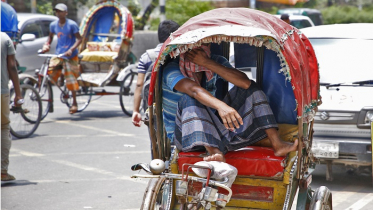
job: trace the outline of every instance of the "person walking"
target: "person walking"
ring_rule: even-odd
[[[76,22],[70,19],[66,18],[68,13],[68,9],[66,5],[62,3],[58,3],[54,8],[55,13],[59,20],[53,21],[50,25],[50,32],[47,40],[43,47],[42,52],[44,53],[50,51],[50,44],[52,43],[54,35],[57,34],[58,40],[56,50],[56,55],[62,54],[68,59],[58,58],[56,57],[51,59],[50,63],[49,70],[51,70],[50,77],[56,82],[61,75],[62,67],[64,70],[64,77],[66,80],[66,87],[72,92],[73,102],[70,108],[70,114],[76,113],[78,109],[77,105],[76,96],[76,91],[80,89],[77,80],[78,75],[79,77],[78,52],[77,46],[78,47],[82,41],[82,38],[79,32],[79,28]]]
[[[1,181],[10,181],[15,180],[14,176],[8,173],[9,159],[9,154],[11,146],[10,125],[10,118],[9,120],[10,111],[9,107],[10,101],[10,91],[8,86],[9,82],[9,78],[12,82],[14,87],[15,95],[14,102],[14,106],[20,106],[20,103],[18,103],[22,98],[19,79],[16,64],[15,54],[16,52],[14,47],[13,42],[5,32],[1,32]]]
[[[179,27],[179,24],[171,20],[165,20],[160,23],[158,27],[158,39],[160,43],[153,49],[148,50],[140,57],[138,67],[137,66],[138,71],[138,75],[137,84],[134,95],[134,102],[133,109],[132,122],[136,127],[140,127],[142,118],[140,111],[141,97],[147,97],[145,96],[140,96],[144,85],[145,74],[151,71],[152,64],[154,63],[164,42],[165,42],[172,32],[176,31]]]

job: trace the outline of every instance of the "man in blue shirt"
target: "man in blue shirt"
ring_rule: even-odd
[[[49,51],[53,38],[56,33],[58,40],[56,50],[56,55],[63,54],[66,59],[56,57],[52,59],[50,63],[49,70],[53,70],[48,73],[53,80],[57,81],[61,73],[61,69],[64,68],[64,75],[66,82],[66,86],[72,93],[73,100],[72,105],[70,108],[70,114],[77,112],[78,108],[76,98],[76,91],[79,90],[79,85],[76,78],[79,76],[79,66],[78,51],[77,47],[81,44],[82,38],[79,32],[79,28],[77,24],[72,20],[66,18],[67,14],[67,5],[60,3],[55,6],[54,10],[56,14],[56,16],[60,19],[55,21],[50,24],[50,32],[47,41],[43,47],[43,53]]]
[[[215,55],[210,55],[203,45],[201,49],[194,49],[180,55],[180,59],[175,59],[167,64],[163,70],[162,88],[163,104],[163,117],[168,139],[172,140],[178,149],[185,152],[205,149],[209,155],[203,159],[209,161],[225,161],[224,153],[231,151],[253,144],[268,137],[277,156],[284,156],[291,151],[297,150],[297,140],[293,143],[289,143],[280,139],[275,119],[264,92],[259,89],[255,82],[247,78],[246,74],[232,67],[224,57]],[[215,97],[215,84],[217,76],[235,85],[228,93],[222,101]]]

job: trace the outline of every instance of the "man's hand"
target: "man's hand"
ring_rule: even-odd
[[[142,121],[141,114],[138,112],[134,111],[132,117],[132,122],[136,127],[140,127],[141,125],[141,119]]]
[[[208,61],[212,61],[211,60],[204,51],[205,50],[198,48],[200,49],[196,49],[186,52],[185,54],[186,58],[193,63],[194,63],[200,66],[204,66]]]
[[[42,53],[48,52],[50,49],[50,45],[46,44],[44,44],[42,49]]]
[[[236,110],[231,107],[227,105],[226,105],[218,108],[217,110],[220,116],[225,127],[231,131],[235,131],[234,130],[239,128],[241,124],[242,125],[243,125],[243,121],[241,117]]]
[[[68,57],[72,55],[72,50],[70,49],[67,51],[66,51],[64,55]]]
[[[23,103],[19,104],[18,101],[23,99],[22,96],[18,96],[16,95],[14,99],[14,106],[16,107],[20,107],[22,104]]]

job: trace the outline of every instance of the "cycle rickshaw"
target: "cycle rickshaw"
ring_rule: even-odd
[[[30,136],[35,132],[39,125],[41,117],[41,112],[42,106],[38,92],[31,86],[27,84],[24,84],[24,79],[26,74],[21,73],[26,69],[23,67],[19,67],[17,61],[17,65],[19,76],[21,94],[23,98],[22,107],[16,107],[13,105],[17,102],[13,102],[15,94],[13,83],[10,81],[8,85],[10,92],[10,102],[9,106],[10,110],[9,116],[10,122],[10,133],[14,136],[18,138],[26,138]],[[15,10],[8,4],[2,1],[1,6],[1,31],[6,33],[11,39],[16,48],[18,41],[18,36],[19,36],[17,15]]]
[[[82,20],[80,26],[80,33],[83,38],[79,48],[80,68],[80,76],[77,78],[80,88],[76,93],[79,113],[87,107],[91,100],[92,96],[119,95],[122,109],[125,114],[132,115],[132,107],[134,90],[136,83],[137,73],[127,69],[129,64],[133,64],[136,60],[135,56],[131,53],[131,49],[133,37],[134,25],[133,19],[129,10],[119,2],[112,0],[100,2],[90,8]],[[61,92],[60,98],[62,103],[64,103],[70,108],[72,104],[72,94],[67,88],[61,85],[48,76],[48,66],[51,58],[58,55],[44,54],[39,54],[39,56],[46,57],[46,61],[39,70],[36,71],[37,79],[32,80],[39,92],[42,99],[43,107],[42,119],[44,119],[49,112],[53,112],[53,99],[52,84],[57,86]],[[111,92],[105,91],[104,86],[120,86],[119,92]]]
[[[150,137],[151,138],[153,159],[149,164],[135,164],[131,170],[143,169],[150,174],[135,174],[132,178],[150,178],[149,182],[143,198],[141,209],[290,209],[295,199],[297,199],[297,209],[332,209],[332,195],[328,188],[323,186],[313,191],[310,186],[315,159],[311,151],[313,128],[313,117],[320,103],[318,63],[312,47],[306,36],[297,29],[270,14],[252,9],[240,8],[222,8],[206,12],[192,18],[174,32],[164,44],[153,68],[149,92],[148,108]],[[276,157],[267,142],[262,142],[234,151],[228,152],[225,156],[227,163],[237,168],[238,174],[232,186],[228,187],[222,180],[212,180],[211,170],[203,177],[197,176],[193,168],[196,162],[202,161],[203,152],[181,152],[171,145],[165,134],[162,111],[162,91],[161,84],[163,67],[173,58],[186,51],[200,46],[205,43],[211,43],[211,52],[228,58],[230,54],[236,68],[250,74],[267,96],[277,121],[281,138],[286,141],[293,141],[299,139],[298,151],[292,152],[284,157]],[[217,98],[228,91],[229,84],[221,80],[216,93]]]

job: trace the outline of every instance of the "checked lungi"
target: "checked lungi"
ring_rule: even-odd
[[[53,57],[50,61],[50,62],[48,70],[48,74],[53,81],[56,83],[62,72],[62,69],[64,69],[64,77],[66,81],[66,85],[67,89],[71,91],[75,91],[79,90],[79,86],[78,82],[76,78],[78,78],[80,73],[79,69],[78,60],[78,56],[76,56],[68,60],[61,59],[63,58]]]
[[[204,146],[216,147],[225,154],[226,152],[235,150],[255,143],[267,137],[265,129],[272,128],[278,128],[275,118],[267,100],[266,94],[258,88],[256,83],[252,81],[251,85],[248,89],[244,89],[234,86],[223,99],[224,102],[236,110],[242,118],[244,124],[234,131],[226,129],[219,116],[217,111],[200,103],[200,102],[186,94],[182,96],[178,103],[178,109],[176,114],[174,140],[176,147],[183,152],[205,150]]]

